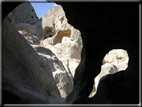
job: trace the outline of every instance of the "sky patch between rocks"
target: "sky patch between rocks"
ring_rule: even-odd
[[[39,19],[44,15],[46,11],[52,7],[55,3],[53,2],[50,3],[45,0],[41,0],[39,3],[39,0],[29,0],[29,1],[35,10],[36,13]]]

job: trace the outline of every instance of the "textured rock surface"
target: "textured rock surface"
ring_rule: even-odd
[[[139,45],[139,33],[138,29],[139,21],[139,8],[138,3],[97,3],[93,2],[93,3],[88,2],[82,3],[73,2],[68,3],[58,2],[62,6],[65,11],[68,22],[80,31],[83,41],[83,47],[82,52],[81,61],[79,65],[76,70],[73,83],[74,83],[74,87],[72,91],[69,95],[66,100],[69,103],[84,103],[88,104],[90,103],[107,104],[105,103],[114,104],[123,104],[129,103],[133,104],[139,103]],[[98,86],[97,93],[92,98],[88,98],[92,90],[94,79],[100,72],[101,70],[102,61],[106,53],[113,49],[123,49],[127,51],[129,56],[129,60],[128,67],[125,71],[118,72],[114,74],[110,74],[102,78]]]
[[[43,30],[46,26],[53,27],[54,27],[54,22],[56,17],[60,16],[64,16],[65,14],[61,6],[56,4],[54,4],[42,17],[42,26]],[[49,20],[51,21],[48,21]],[[45,22],[46,22],[46,23],[45,24]]]
[[[23,30],[32,34],[38,37],[37,33],[37,29],[33,26],[27,23],[21,23],[17,25],[17,30],[20,31],[18,30]]]
[[[50,31],[51,35],[53,36],[55,32],[53,31],[55,28],[54,22],[56,18],[56,17],[65,15],[65,14],[61,6],[56,4],[52,6],[41,18],[41,20],[40,18],[34,26],[34,27],[38,29],[37,30],[38,38],[41,40],[43,40],[43,38],[46,39],[43,37],[47,35],[45,33],[47,28],[53,29],[51,30],[47,30]]]
[[[17,26],[13,16],[11,12],[7,15],[8,20],[11,22],[15,29],[17,28]]]
[[[96,93],[99,82],[102,77],[108,74],[113,74],[119,71],[125,70],[128,66],[128,62],[129,58],[128,59],[128,54],[125,50],[121,49],[112,49],[114,50],[109,51],[105,56],[102,62],[103,65],[101,67],[101,72],[95,77],[94,82],[93,88],[91,94],[88,96],[90,97],[94,96],[95,92]]]
[[[43,59],[43,58],[36,53],[32,47],[28,44],[27,40],[18,33],[6,18],[3,23],[3,28],[2,35],[3,33],[2,44],[2,59],[3,57],[2,64],[2,76],[3,80],[2,81],[3,87],[2,87],[4,91],[7,91],[13,94],[18,97],[19,100],[22,99],[21,102],[17,102],[20,103],[51,103],[51,99],[50,96],[59,97],[60,97],[60,94],[56,86],[56,84],[52,76],[52,74],[47,64]],[[7,102],[5,97],[2,98],[4,98],[4,102]],[[7,93],[3,93],[3,95],[7,95]]]
[[[79,31],[80,30],[75,29],[74,27],[67,23],[67,19],[65,15],[64,11],[61,6],[60,6],[56,4],[52,7],[43,15],[42,20],[43,21],[42,23],[46,21],[48,23],[46,23],[42,26],[46,28],[44,28],[43,37],[44,38],[43,43],[42,41],[44,47],[50,49],[57,57],[63,64],[68,73],[73,80],[74,73],[76,69],[76,68],[80,62],[81,58],[82,43],[81,34]],[[53,17],[52,18],[52,19],[49,18]],[[56,12],[56,16],[55,14]],[[46,34],[46,38],[45,36]]]
[[[16,24],[23,23],[28,23],[33,25],[37,22],[38,18],[33,7],[32,6],[29,2],[25,2],[27,3],[23,3],[16,7],[12,12],[13,16],[15,20]]]
[[[56,81],[58,88],[59,89],[61,93],[61,97],[66,97],[72,89],[73,79],[74,74],[77,66],[79,65],[81,57],[82,41],[80,32],[69,24],[68,25],[67,20],[64,11],[61,6],[60,6],[56,4],[48,10],[42,17],[40,21],[43,21],[41,22],[37,22],[37,24],[35,24],[37,31],[42,31],[43,33],[42,32],[39,36],[39,40],[41,35],[41,34],[43,34],[43,36],[41,42],[45,48],[50,49],[57,57],[57,59],[59,59],[64,67],[67,74],[61,73],[61,69],[59,73],[57,69],[56,68],[57,72],[53,73],[53,76],[58,82]],[[56,74],[58,76],[60,73],[63,77],[61,79],[59,75],[58,79],[57,78],[55,75]],[[41,27],[37,28],[36,26],[42,26],[42,29]],[[71,79],[71,83],[70,85],[70,81]],[[42,23],[42,25],[39,24]],[[69,78],[68,76],[69,74]],[[60,79],[59,81],[59,77]],[[69,80],[66,80],[67,79]],[[65,81],[62,81],[63,80]]]
[[[72,3],[67,3],[59,2],[63,7],[65,11],[68,20],[73,26],[81,31],[81,35],[83,40],[83,46],[81,58],[81,62],[78,67],[75,73],[74,83],[74,87],[72,91],[67,98],[66,102],[70,103],[103,104],[129,104],[139,104],[139,71],[138,73],[139,67],[139,35],[138,37],[139,17],[138,13],[139,7],[139,3],[85,3],[76,3],[78,2]],[[102,78],[100,81],[97,92],[93,98],[87,98],[91,92],[93,85],[95,75],[96,77],[100,72],[103,58],[108,51],[113,49],[124,49],[128,52],[129,56],[129,60],[128,67],[125,71],[119,72],[112,75],[108,75]],[[6,8],[5,14],[8,14],[13,8],[11,7],[19,5],[14,3],[7,6],[11,6],[10,8]],[[92,47],[95,49],[92,51]],[[9,94],[11,96],[15,96],[10,94]],[[15,101],[17,100],[12,100]]]
[[[125,70],[127,68],[129,59],[127,51],[122,49],[115,49],[111,50],[111,51],[107,53],[102,62],[103,64],[108,63],[112,64],[116,66],[117,66],[118,70],[118,71],[123,70]]]
[[[70,77],[68,76],[67,72],[62,64],[62,62],[60,62],[54,53],[48,49],[37,45],[31,45],[33,46],[35,51],[41,56],[43,57],[45,64],[46,62],[48,66],[52,73],[52,75],[56,83],[56,85],[59,91],[62,98],[66,98],[67,96],[71,91],[73,86],[72,85],[72,81]]]
[[[33,33],[28,32],[25,30],[18,30],[18,31],[22,36],[26,38],[31,45],[38,44],[36,45],[40,44],[40,42],[38,38],[36,38],[38,37],[32,34]]]
[[[49,49],[50,48],[43,48],[47,46],[40,44],[41,42],[42,44],[40,36],[38,33],[38,28],[39,26],[42,26],[42,23],[51,23],[52,21],[53,20],[46,20],[49,16],[47,17],[43,16],[42,22],[41,25],[40,25],[38,20],[34,20],[37,21],[38,25],[39,25],[38,27],[31,24],[29,21],[20,22],[20,20],[18,24],[16,24],[16,29],[28,42],[40,56],[48,68],[52,73],[52,75],[55,81],[57,87],[60,93],[60,95],[62,98],[66,98],[69,93],[71,92],[73,85],[73,78],[68,70],[72,70],[72,72],[75,72],[75,67],[77,67],[76,65],[78,65],[80,61],[76,59],[77,60],[73,60],[69,57],[68,60],[72,60],[71,62],[71,63],[76,62],[73,64],[77,64],[74,66],[72,67],[69,63],[70,61],[66,62],[69,64],[65,65],[61,60],[59,61],[58,57],[59,59],[58,55],[53,54]],[[54,44],[52,44],[53,48],[56,43],[56,45],[61,42],[63,37],[67,35],[64,34],[66,34],[70,36],[69,34],[71,34],[71,30],[68,27],[66,31],[66,27],[64,25],[64,29],[58,30],[53,27],[49,27],[50,25],[49,26],[45,26],[45,28],[43,29],[41,29],[44,35],[42,39],[43,40],[47,38],[51,38],[50,35],[56,34],[53,38],[53,40]],[[15,9],[9,15],[13,16],[12,15],[12,13],[17,14],[15,13],[20,13],[20,9],[23,8],[25,8],[25,4],[27,4],[28,3],[23,3],[23,4],[19,6]],[[51,9],[52,10],[51,12],[53,13],[57,11],[58,12],[56,9],[56,7],[60,7],[58,8],[62,9],[62,13],[64,13],[64,12],[61,6],[57,5],[54,5]],[[13,25],[14,19],[11,19],[14,17],[10,17],[10,20]],[[52,25],[58,23],[58,21],[53,21],[53,22]],[[66,49],[67,53],[65,54],[69,54],[69,51],[71,51],[71,49],[68,50]],[[29,4],[27,9],[32,8],[31,4],[29,7]],[[44,14],[47,16],[49,14],[47,10],[47,13]],[[16,19],[20,17],[14,16],[15,20]],[[60,49],[64,48],[62,47],[60,47],[56,46]],[[81,53],[81,49],[79,50],[80,52],[76,54],[79,54]],[[27,19],[23,19],[26,20],[30,19],[29,18],[28,16]],[[22,16],[25,17],[26,13]],[[54,94],[54,91],[51,93]],[[48,43],[47,41],[47,43],[45,42],[47,45]],[[63,56],[62,54],[62,58],[63,60]],[[34,13],[35,12],[31,13],[34,14]],[[57,14],[60,15],[60,14],[61,13]],[[62,15],[64,15],[65,18],[65,14]],[[66,24],[68,23],[66,22],[65,22]],[[69,33],[68,30],[68,28],[69,29]],[[60,16],[55,16],[58,17]],[[76,35],[79,36],[81,35]],[[81,36],[80,39],[81,41]],[[48,10],[50,11],[50,9]],[[62,35],[62,39],[61,37]],[[68,42],[70,42],[69,40]],[[65,47],[67,48],[69,47]],[[70,56],[72,56],[71,54]],[[73,55],[73,52],[72,53]],[[75,55],[74,56],[75,58]],[[67,68],[69,69],[66,69]]]

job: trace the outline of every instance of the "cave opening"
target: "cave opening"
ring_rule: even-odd
[[[52,37],[52,35],[49,35],[49,37]]]
[[[42,36],[43,40],[44,40],[48,38],[54,37],[53,36],[55,33],[55,31],[53,27],[50,27],[46,26],[43,30],[43,38]]]
[[[115,65],[122,62],[121,62],[124,59],[120,56],[117,58],[118,59],[118,61],[115,61],[113,59],[110,59],[110,60],[106,60],[109,59],[109,54],[107,54],[108,56],[106,56],[106,59],[103,59],[103,61],[102,61],[103,64],[102,66],[104,65],[107,65],[107,63],[113,62],[114,63],[110,70],[108,71],[111,74],[115,73],[114,71],[118,71],[118,68],[120,68]],[[135,98],[135,95],[133,99]],[[129,58],[128,58],[129,61]],[[115,64],[115,63],[117,63]],[[98,82],[98,83],[100,83]],[[27,48],[28,49],[28,48]],[[134,52],[135,52],[135,51]],[[10,53],[10,52],[9,52]],[[135,54],[134,55],[135,55]],[[124,64],[125,65],[125,64]],[[125,68],[125,67],[124,68]],[[131,78],[130,78],[131,79]],[[51,83],[51,82],[50,83]],[[130,94],[131,95],[131,94]],[[127,97],[128,98],[128,97]],[[128,99],[129,100],[129,99]],[[130,101],[131,101],[131,100]]]

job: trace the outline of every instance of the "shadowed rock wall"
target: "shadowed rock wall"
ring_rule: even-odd
[[[83,46],[81,60],[80,64],[76,70],[74,78],[74,86],[73,90],[67,98],[66,101],[69,103],[126,103],[138,103],[139,89],[138,85],[139,85],[139,3],[107,3],[83,2],[85,3],[79,2],[65,2],[67,3],[57,2],[62,6],[65,11],[68,22],[76,28],[80,30],[83,41]],[[93,86],[93,79],[100,73],[103,58],[107,52],[113,49],[123,49],[127,51],[129,56],[129,60],[128,67],[126,70],[112,75],[108,75],[101,79],[101,81],[98,87],[98,91],[93,98],[88,98]]]
[[[71,24],[76,28],[80,30],[83,41],[83,47],[82,51],[81,62],[76,71],[74,81],[74,86],[73,90],[70,94],[66,100],[69,103],[101,103],[99,104],[106,103],[118,103],[116,104],[125,103],[139,103],[138,99],[139,95],[139,38],[139,4],[137,3],[80,3],[63,3],[59,2],[62,6],[65,11],[67,18],[70,24]],[[123,49],[127,51],[129,56],[129,61],[128,68],[124,71],[116,73],[112,75],[108,75],[101,79],[97,91],[96,95],[92,98],[88,98],[93,86],[94,78],[96,76],[99,74],[101,67],[103,58],[108,51],[113,49]],[[13,8],[6,8],[5,14],[8,14]],[[18,4],[13,3],[12,7],[16,7]],[[10,3],[7,7],[11,5]]]
[[[27,3],[23,3],[15,8],[12,12],[13,15],[16,23],[18,25],[20,23],[28,23],[32,25],[33,25],[37,22],[38,18],[33,7],[32,6],[29,2],[25,2]]]
[[[4,52],[3,59],[4,59],[3,64],[3,79],[2,83],[6,85],[3,85],[3,91],[7,90],[12,93],[18,96],[13,90],[9,90],[12,84],[16,83],[13,87],[16,89],[19,88],[19,84],[15,82],[15,79],[19,78],[18,79],[19,81],[28,81],[32,83],[34,86],[34,81],[30,81],[35,78],[36,78],[40,80],[38,83],[42,86],[41,89],[46,90],[47,98],[50,96],[53,97],[66,97],[72,89],[72,81],[68,75],[62,63],[58,59],[49,49],[42,47],[42,44],[40,44],[40,39],[37,33],[37,28],[30,23],[29,24],[29,17],[27,17],[28,12],[23,14],[23,22],[20,21],[21,17],[22,16],[16,16],[21,13],[23,9],[26,10],[33,9],[33,8],[28,1],[28,3],[26,2],[27,3],[23,3],[14,9],[3,22],[3,33],[2,31],[3,37],[3,44],[5,47],[3,46],[3,54]],[[17,62],[16,65],[14,61],[19,61],[17,60],[9,61],[6,57],[9,53],[13,53],[14,49],[16,49],[15,51],[15,55],[17,54],[17,59],[18,58],[20,57],[21,59],[26,60],[27,63],[30,62],[33,64],[28,66],[26,64],[21,62],[19,66]],[[6,62],[7,61],[11,62],[12,65],[15,70],[12,69],[12,67],[8,68],[4,65],[6,65],[10,66],[10,64]],[[38,74],[38,75],[32,75],[31,77],[32,71],[37,70]],[[8,42],[11,46],[9,50],[6,49],[8,49],[8,45],[6,40],[9,40],[13,42]],[[23,72],[27,72],[27,75],[29,75],[29,79],[27,79],[28,77],[21,74]],[[6,69],[11,69],[11,74],[6,72],[5,68]],[[45,32],[45,33],[50,34],[50,32],[46,32],[50,29],[46,29],[47,27],[44,28]],[[8,79],[12,81],[11,82],[10,84],[9,81],[4,81],[9,78],[8,77],[8,76],[12,78]],[[14,48],[13,44],[11,43],[15,43],[15,46],[19,46],[19,48]],[[3,98],[5,99],[7,94],[3,93]],[[27,52],[21,48],[26,48],[29,53],[25,53]],[[55,90],[51,88],[53,84],[56,88]],[[17,91],[20,93],[21,91],[22,90],[19,90],[24,88],[22,87]],[[32,21],[38,22],[40,20],[33,20],[35,19],[31,20]],[[19,22],[17,27],[17,25],[15,22],[15,20]],[[6,39],[7,37],[8,36],[12,37],[10,39]],[[33,46],[30,48],[25,46],[25,45],[29,46]],[[30,57],[32,57],[27,59],[26,59],[25,56]],[[10,87],[5,87],[8,83]],[[23,102],[23,104],[27,102],[20,101],[19,103]],[[34,90],[34,89],[31,84],[31,89]],[[36,14],[33,10],[32,14]],[[21,39],[16,39],[20,36]],[[17,75],[17,70],[20,75]],[[48,82],[51,85],[47,86]],[[15,59],[16,57],[16,56],[12,55]],[[11,76],[15,74],[14,78]],[[28,103],[32,103],[32,101],[29,101]],[[47,102],[45,103],[51,103],[51,101]],[[47,79],[51,80],[50,83]],[[57,7],[61,8],[61,5]],[[52,78],[52,79],[48,78],[48,76]],[[28,85],[28,82],[24,83]],[[40,100],[39,102],[37,101],[36,103],[40,103]],[[15,36],[13,41],[13,36]],[[13,17],[12,13],[13,14],[15,15]],[[54,9],[55,5],[52,9]],[[6,32],[6,28],[7,26],[7,30]],[[39,56],[38,58],[35,56]],[[38,84],[37,87],[39,88]],[[64,12],[63,9],[62,12]],[[47,21],[50,22],[50,20]],[[42,26],[42,25],[43,24],[39,25]],[[15,29],[13,27],[14,25]],[[52,28],[50,27],[48,27],[48,28]],[[22,44],[19,43],[22,42]],[[12,57],[8,58],[11,59],[11,58]],[[37,61],[41,60],[40,61],[40,62]],[[28,90],[26,87],[25,90],[27,89]],[[35,94],[34,91],[33,94]],[[25,97],[24,94],[23,97]],[[8,18],[9,20],[6,19]],[[15,25],[15,24],[16,24],[16,28]],[[43,63],[45,64],[40,64]],[[26,69],[21,69],[24,68]],[[21,85],[23,84],[22,82]],[[23,99],[25,98],[20,98]]]
[[[7,18],[3,21],[2,34],[3,34],[2,43],[2,79],[2,88],[4,93],[3,94],[3,103],[11,103],[7,101],[13,98],[12,97],[12,96],[5,97],[7,96],[7,91],[12,94],[16,95],[19,99],[23,99],[18,103],[51,103],[50,95],[51,96],[61,97],[57,88],[51,72],[48,65],[47,64],[41,56],[39,56],[23,37],[17,32]]]

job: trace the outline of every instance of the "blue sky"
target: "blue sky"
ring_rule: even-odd
[[[52,7],[55,3],[51,3],[51,2],[49,3],[45,0],[28,0],[31,4],[35,10],[38,17],[40,19],[48,9]],[[40,2],[39,3],[39,1],[40,1]]]

